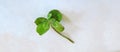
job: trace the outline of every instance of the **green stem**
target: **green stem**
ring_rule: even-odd
[[[52,27],[57,33],[68,40],[72,43],[74,43],[74,41],[68,37],[59,32],[53,27]]]

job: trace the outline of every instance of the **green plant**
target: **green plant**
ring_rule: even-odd
[[[57,33],[71,42],[74,43],[74,41],[69,38],[61,33],[62,32],[64,31],[64,28],[62,24],[60,24],[61,19],[62,21],[62,16],[61,12],[55,9],[53,10],[52,10],[48,13],[47,18],[43,17],[38,17],[35,21],[36,26],[37,25],[36,31],[38,31],[36,32],[40,34],[38,35],[42,35],[48,31],[50,27],[51,26]]]

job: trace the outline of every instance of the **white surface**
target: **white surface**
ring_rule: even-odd
[[[0,52],[120,52],[120,0],[0,0]],[[51,9],[58,9],[64,14],[64,18],[62,23],[65,27],[65,29],[64,33],[69,35],[75,42],[75,44],[73,44],[68,41],[60,36],[55,32],[51,29],[44,35],[43,36],[39,36],[35,31],[36,24],[35,26],[34,21],[37,17],[42,16],[46,16],[47,14]]]

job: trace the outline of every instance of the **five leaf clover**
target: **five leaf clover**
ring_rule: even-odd
[[[36,30],[39,35],[42,35],[48,31],[50,27],[51,26],[57,33],[71,42],[74,43],[74,41],[69,38],[61,33],[62,32],[64,31],[64,27],[60,22],[62,19],[62,13],[59,11],[55,9],[52,10],[48,13],[47,18],[43,17],[38,17],[35,21],[35,23],[37,26]]]

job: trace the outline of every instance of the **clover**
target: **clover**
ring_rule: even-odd
[[[39,35],[42,35],[47,32],[50,28],[50,26],[60,35],[68,40],[73,43],[74,43],[74,41],[68,37],[62,34],[61,32],[63,32],[65,28],[64,27],[60,22],[61,22],[62,18],[62,13],[58,10],[54,9],[52,10],[48,13],[47,18],[43,17],[38,17],[35,21],[36,26],[37,24],[36,31]]]

